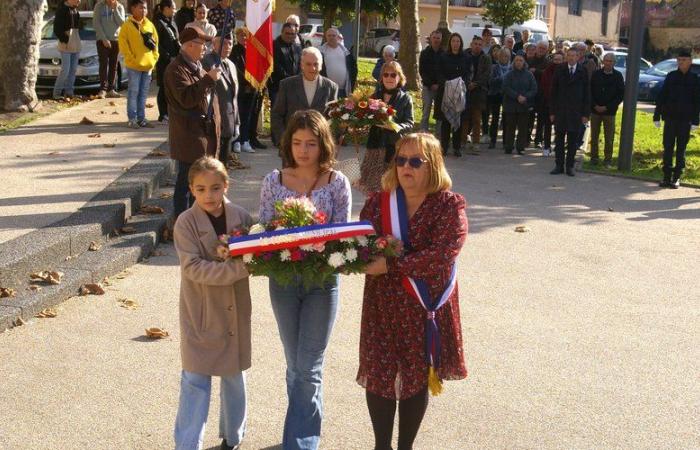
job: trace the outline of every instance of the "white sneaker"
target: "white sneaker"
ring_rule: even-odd
[[[543,155],[544,157],[548,157],[551,153],[551,152],[550,148],[544,148],[543,151]]]
[[[102,99],[106,98],[106,91],[104,90],[100,90],[97,95],[98,98]]]
[[[247,142],[244,142],[241,148],[242,151],[248,153],[254,153],[256,152],[251,146],[248,140]]]
[[[233,147],[233,152],[236,153],[241,153],[241,146],[240,142],[234,142]]]

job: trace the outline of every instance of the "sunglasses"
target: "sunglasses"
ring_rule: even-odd
[[[386,78],[393,78],[391,79],[397,78],[398,74],[394,72],[394,73],[385,72],[384,74],[383,72],[383,77]]]
[[[417,157],[413,157],[409,158],[401,156],[395,157],[395,162],[397,167],[403,167],[408,163],[411,168],[418,169],[424,164],[422,163],[427,163],[430,161]]]

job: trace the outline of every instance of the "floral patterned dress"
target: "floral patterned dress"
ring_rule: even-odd
[[[425,311],[419,302],[401,285],[404,275],[424,280],[429,284],[430,295],[434,298],[442,294],[449,278],[452,264],[458,256],[467,234],[466,202],[461,195],[446,190],[429,195],[409,220],[408,233],[413,249],[400,257],[388,260],[388,273],[381,276],[366,276],[361,324],[359,368],[356,381],[373,394],[392,399],[404,399],[414,396],[428,385],[428,368],[425,346]],[[436,313],[441,340],[439,377],[444,380],[462,379],[468,376],[464,360],[457,286],[449,299]],[[370,220],[379,234],[388,234],[382,229],[380,193],[369,197],[360,215],[361,220]]]

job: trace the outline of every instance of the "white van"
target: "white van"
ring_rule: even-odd
[[[506,29],[506,35],[511,34],[515,31],[521,32],[527,29],[530,33],[530,42],[536,43],[543,40],[546,42],[550,40],[549,31],[547,24],[541,20],[533,19],[527,21],[522,24],[516,24]]]

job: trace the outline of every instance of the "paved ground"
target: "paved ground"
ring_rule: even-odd
[[[697,267],[700,244],[700,189],[660,190],[649,183],[585,174],[573,178],[547,175],[554,162],[535,156],[513,157],[494,152],[447,161],[457,189],[469,199],[470,237],[459,259],[462,320],[470,377],[464,381],[447,383],[444,395],[433,399],[415,449],[583,449],[617,448],[692,449],[700,447],[700,363],[700,281]],[[0,449],[59,448],[169,449],[177,404],[179,371],[177,304],[179,282],[177,261],[171,244],[160,247],[163,254],[133,268],[121,279],[115,277],[105,296],[73,298],[62,305],[56,319],[38,319],[0,335]],[[363,278],[356,276],[342,278],[340,314],[328,352],[325,373],[326,412],[322,448],[337,450],[372,448],[372,436],[362,390],[354,382]],[[248,372],[250,417],[245,449],[278,449],[286,402],[283,381],[283,358],[264,278],[253,278],[251,286],[254,302],[253,335],[254,367]],[[230,197],[255,211],[259,180],[278,163],[273,151],[242,156],[254,169],[235,172]],[[217,448],[218,402],[213,401],[206,438],[207,449]],[[142,338],[144,327],[161,326],[171,331],[170,338],[154,342]],[[118,298],[135,298],[142,306],[133,312],[117,306]],[[531,228],[529,233],[513,232],[518,224]],[[356,214],[363,200],[358,194],[354,200]]]

